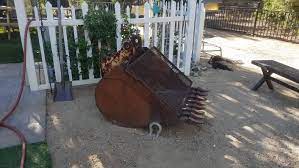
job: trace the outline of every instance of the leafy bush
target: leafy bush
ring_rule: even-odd
[[[89,10],[86,16],[85,15],[84,24],[85,28],[89,31],[89,36],[91,39],[92,44],[93,44],[97,45],[97,42],[100,41],[102,45],[102,47],[108,47],[113,50],[117,49],[116,48],[116,37],[115,39],[116,33],[116,19],[113,12],[107,11],[109,12],[102,10]]]

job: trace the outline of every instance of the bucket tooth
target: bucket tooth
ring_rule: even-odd
[[[193,111],[192,110],[191,115],[201,115],[205,114],[205,111],[203,110],[195,110],[197,111]]]
[[[192,111],[203,110],[206,108],[204,107],[186,107],[182,108],[182,110],[187,111]]]
[[[192,93],[188,95],[188,97],[192,97],[197,98],[197,97],[201,98],[205,98],[207,96],[201,96],[200,94],[194,93]]]
[[[191,91],[191,94],[198,95],[198,96],[207,97],[208,96],[207,92],[201,92]]]
[[[194,88],[192,88],[191,91],[192,92],[204,93],[208,94],[208,91],[202,91],[198,89]]]
[[[179,115],[180,116],[190,116],[191,114],[191,112],[189,111],[183,111],[183,109]]]
[[[206,101],[207,99],[207,98],[199,96],[193,95],[191,95],[186,98],[188,99],[192,99],[200,101]]]
[[[193,87],[192,90],[195,90],[201,92],[209,92],[209,91],[200,87]]]
[[[188,121],[188,123],[195,124],[203,124],[204,122],[204,120],[203,119],[189,118]]]
[[[205,105],[203,104],[191,103],[193,104],[187,103],[189,104],[185,104],[185,107],[193,108],[198,109],[205,108]]]
[[[204,119],[204,115],[205,113],[206,112],[202,111],[199,113],[191,113],[190,118],[203,119]]]
[[[193,99],[188,99],[184,101],[186,102],[184,103],[189,104],[198,104],[199,106],[206,105],[205,102],[206,101],[201,101]]]

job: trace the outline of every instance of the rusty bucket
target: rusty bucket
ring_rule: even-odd
[[[182,120],[197,124],[203,122],[204,114],[204,101],[206,100],[207,90],[192,87],[192,81],[186,76],[173,64],[156,48],[152,48],[150,49],[145,49],[134,56],[129,61],[125,61],[118,65],[113,67],[110,71],[105,74],[103,78],[98,84],[96,88],[96,104],[106,119],[118,125],[126,127],[144,127],[158,125],[164,125],[166,126],[175,124]]]

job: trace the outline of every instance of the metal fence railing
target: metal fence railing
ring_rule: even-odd
[[[272,38],[288,41],[292,42],[299,43],[299,13],[284,12],[274,11],[270,11],[253,8],[248,8],[226,7],[216,11],[207,11],[206,14],[205,26],[208,28],[212,28],[240,32],[256,36]]]

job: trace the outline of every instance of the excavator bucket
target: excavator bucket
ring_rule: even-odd
[[[96,88],[96,104],[106,119],[118,125],[126,127],[145,127],[150,126],[150,130],[157,128],[161,131],[162,125],[166,126],[173,125],[182,120],[189,123],[198,124],[203,123],[204,119],[204,113],[207,90],[200,88],[193,88],[191,80],[186,76],[173,64],[155,47],[148,49],[135,45],[131,45],[134,49],[127,47],[122,49],[109,59],[109,63],[114,62],[113,66],[109,65],[109,70],[106,69],[105,74],[102,79],[98,84]],[[103,61],[102,66],[108,65]],[[124,57],[127,59],[122,59]]]

